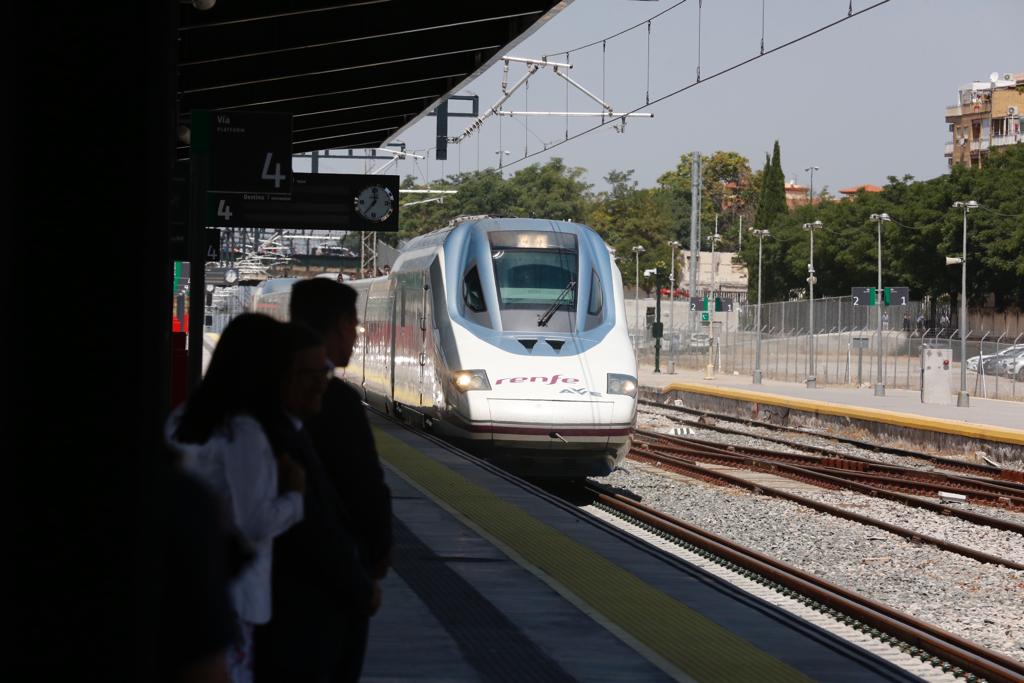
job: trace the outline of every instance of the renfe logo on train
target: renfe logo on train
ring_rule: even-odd
[[[503,378],[496,380],[495,384],[498,385],[504,383],[508,384],[517,383],[536,383],[552,385],[557,383],[568,384],[576,384],[580,382],[579,378],[569,377],[563,377],[558,374],[554,374],[550,378],[546,376],[519,377]]]

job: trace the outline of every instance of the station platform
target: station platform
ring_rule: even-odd
[[[395,539],[392,570],[383,583],[383,605],[372,621],[363,681],[816,681],[919,680],[911,674],[694,566],[599,520],[548,493],[426,436],[375,415],[370,417],[393,496]]]
[[[694,396],[702,396],[741,403],[772,406],[822,417],[832,416],[865,424],[875,423],[910,433],[945,435],[952,438],[942,439],[955,450],[964,450],[974,446],[981,448],[986,444],[1000,444],[1008,447],[1003,451],[1024,453],[1024,403],[971,397],[969,407],[962,408],[955,406],[955,396],[949,405],[924,404],[918,391],[886,388],[886,396],[874,397],[873,389],[828,385],[809,388],[802,384],[764,379],[762,384],[756,386],[749,375],[717,374],[708,380],[703,370],[676,369],[675,373],[655,373],[652,366],[646,365],[639,370],[639,384],[657,394],[672,392]]]

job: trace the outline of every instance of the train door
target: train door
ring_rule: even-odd
[[[421,273],[419,281],[421,296],[418,319],[419,327],[417,334],[419,343],[418,366],[418,405],[422,407],[432,405],[432,395],[428,394],[427,399],[424,398],[425,388],[425,381],[428,363],[428,334],[430,329],[429,296],[429,286],[426,282],[426,273]]]
[[[392,297],[390,347],[388,356],[390,361],[388,382],[389,386],[388,397],[392,405],[395,400],[395,383],[399,358],[396,354],[396,350],[399,332],[399,323],[404,322],[405,314],[406,290],[401,285],[401,280],[397,278],[393,281],[397,288]]]

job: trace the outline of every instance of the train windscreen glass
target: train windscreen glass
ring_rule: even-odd
[[[547,308],[557,304],[560,309],[575,310],[578,273],[578,257],[576,236],[572,234],[534,231],[496,232],[490,235],[492,261],[498,290],[499,303],[502,309]]]

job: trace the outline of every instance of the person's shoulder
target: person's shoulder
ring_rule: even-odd
[[[243,414],[237,414],[228,419],[225,428],[220,433],[227,441],[235,443],[242,442],[250,444],[257,442],[262,443],[268,441],[268,436],[262,424],[253,415]]]
[[[339,378],[333,378],[328,385],[327,394],[334,400],[340,402],[360,404],[361,399],[357,391],[347,382]]]

